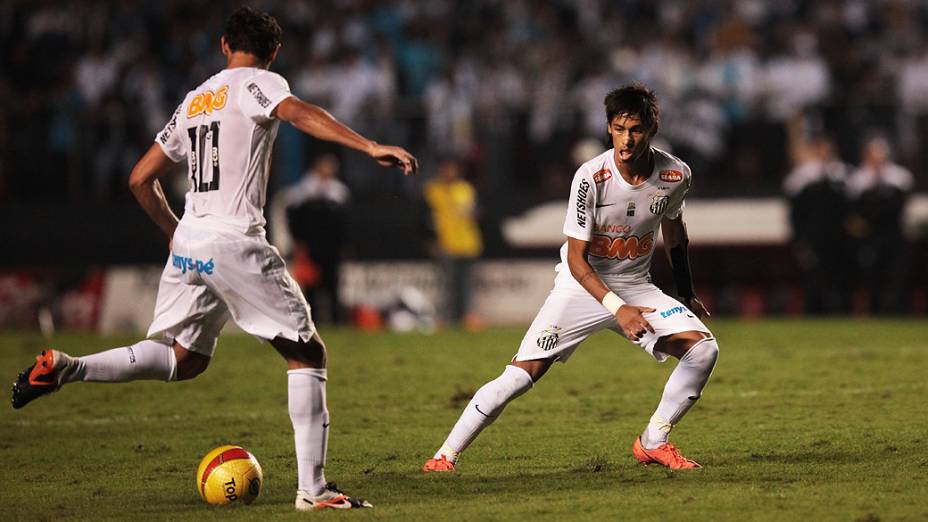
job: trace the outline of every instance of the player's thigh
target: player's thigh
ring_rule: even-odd
[[[221,298],[204,283],[197,274],[186,269],[186,264],[179,266],[179,262],[169,259],[161,278],[156,302],[154,318],[148,332],[149,337],[161,334],[187,350],[210,358],[214,352],[218,336],[229,317],[228,310]]]
[[[651,284],[644,284],[622,289],[618,292],[620,297],[630,304],[654,308],[654,312],[643,314],[644,318],[649,322],[654,329],[654,333],[648,332],[637,341],[632,341],[643,349],[658,361],[665,361],[669,354],[656,348],[662,339],[687,332],[704,333],[711,336],[710,331],[700,319],[682,303],[664,293],[658,288]],[[614,331],[624,337],[617,325],[609,327]]]
[[[217,253],[220,257],[217,261],[211,278],[207,279],[210,286],[222,299],[228,307],[232,319],[245,331],[257,337],[270,341],[279,337],[293,341],[309,342],[316,328],[311,319],[310,308],[298,285],[289,273],[278,251],[262,237],[249,237],[222,245],[223,251]]]
[[[549,359],[565,362],[581,342],[597,331],[615,323],[613,316],[585,290],[555,288],[549,295],[524,336],[513,362]]]

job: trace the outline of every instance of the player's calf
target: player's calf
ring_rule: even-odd
[[[704,388],[715,366],[719,351],[717,342],[713,337],[706,337],[692,344],[682,355],[676,367],[668,379],[660,402],[646,429],[642,435],[642,441],[646,448],[653,449],[667,441],[667,437],[672,429],[683,417],[701,396]]]
[[[63,385],[72,382],[125,382],[137,380],[155,380],[172,381],[178,378],[178,361],[173,347],[166,341],[144,340],[130,346],[116,348],[81,357],[72,357],[57,350],[46,350],[36,357],[36,363],[20,373],[12,389],[12,400],[14,408],[20,408],[37,398],[57,390]],[[203,371],[208,363],[209,357],[181,349],[188,354],[181,358],[186,361],[181,369],[184,373],[182,378],[190,378]]]
[[[459,456],[486,427],[493,423],[502,412],[508,403],[530,390],[534,384],[532,378],[524,369],[509,364],[498,378],[487,383],[479,389],[463,412],[443,445],[431,460],[427,462],[423,468],[423,472],[440,471],[452,471]],[[450,469],[441,460],[451,464]]]

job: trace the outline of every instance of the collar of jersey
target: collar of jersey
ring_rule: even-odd
[[[657,159],[656,156],[654,166],[648,178],[638,185],[633,185],[627,182],[622,176],[615,162],[614,154],[615,150],[614,147],[608,151],[608,159],[610,167],[614,170],[615,174],[613,177],[623,188],[630,190],[642,190],[647,186],[657,170]]]

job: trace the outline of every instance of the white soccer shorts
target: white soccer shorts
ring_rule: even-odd
[[[612,315],[584,289],[574,282],[563,284],[564,279],[561,275],[524,337],[514,361],[522,361],[544,359],[555,357],[558,362],[566,362],[581,342],[601,329],[609,329],[625,337]],[[655,312],[642,314],[654,329],[655,333],[647,332],[639,341],[632,341],[661,363],[669,356],[653,348],[661,337],[686,331],[710,332],[703,322],[683,304],[664,293],[651,283],[639,283],[632,285],[617,286],[611,290],[628,304],[655,308]]]
[[[230,317],[245,331],[261,339],[270,340],[279,336],[294,341],[308,341],[315,331],[308,305],[299,287],[287,271],[279,252],[263,237],[185,226],[182,222],[173,236],[173,249],[161,277],[153,321],[148,332],[148,337],[163,334],[189,350],[209,356],[213,354],[220,331]]]

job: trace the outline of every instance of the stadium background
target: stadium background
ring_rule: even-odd
[[[714,312],[740,316],[808,314],[801,267],[790,242],[789,206],[782,189],[784,178],[802,159],[803,146],[819,136],[832,137],[842,160],[856,166],[865,139],[878,134],[892,142],[895,159],[916,175],[904,212],[905,245],[899,245],[905,290],[896,313],[924,315],[928,309],[928,243],[928,182],[922,174],[928,160],[928,10],[923,3],[897,1],[619,1],[341,1],[329,2],[253,2],[276,15],[284,30],[284,46],[273,69],[288,78],[295,93],[330,110],[340,119],[378,141],[403,145],[421,158],[422,172],[416,179],[381,170],[362,156],[340,150],[341,176],[351,189],[350,257],[343,275],[347,303],[382,306],[404,286],[414,286],[439,303],[438,274],[427,248],[431,233],[421,188],[435,174],[437,159],[452,155],[465,161],[467,178],[476,186],[485,248],[474,285],[476,311],[497,322],[521,324],[531,318],[551,284],[569,183],[578,161],[603,144],[602,98],[609,89],[626,81],[640,80],[656,90],[664,112],[659,142],[691,164],[696,175],[687,208],[697,290]],[[36,328],[42,317],[65,329],[140,330],[147,326],[166,243],[132,199],[126,185],[129,170],[187,90],[225,65],[217,44],[225,16],[238,2],[144,1],[31,2],[13,0],[0,7],[0,328]],[[314,157],[330,149],[283,125],[277,141],[269,199],[270,237],[286,244],[275,231],[274,194],[300,177]],[[850,240],[842,269],[844,304],[829,311],[857,315],[873,314]],[[661,252],[655,255],[655,280],[667,289],[672,284]],[[182,211],[183,175],[169,190],[176,211]]]

